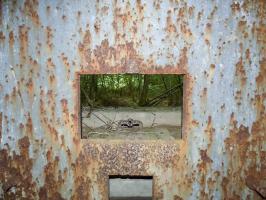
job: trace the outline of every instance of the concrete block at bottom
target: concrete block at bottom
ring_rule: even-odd
[[[153,183],[152,182],[152,178],[145,179],[135,178],[110,178],[109,181],[109,195],[110,199],[118,198],[119,199],[123,199],[126,197],[131,197],[134,199],[151,199],[152,197],[152,187]],[[135,197],[140,197],[138,198]]]

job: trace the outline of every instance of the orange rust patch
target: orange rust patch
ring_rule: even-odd
[[[175,195],[174,198],[174,200],[183,200],[183,198],[177,195]]]
[[[37,9],[38,11],[39,2],[36,0],[26,0],[24,4],[24,12],[27,16],[28,15],[35,25],[40,25],[39,15],[38,14]]]
[[[52,30],[48,25],[46,28],[46,44],[48,48],[48,50],[52,50],[53,46],[52,40],[53,36]]]
[[[56,156],[54,160],[52,162],[51,159],[52,159],[50,155],[50,159],[48,156],[48,163],[44,168],[45,181],[44,185],[40,188],[39,192],[39,196],[40,200],[53,199],[63,200],[64,199],[58,191],[59,191],[61,187],[64,182],[64,179],[63,179],[61,170],[58,169],[59,161],[59,157]],[[50,151],[49,149],[48,153]]]
[[[236,101],[236,103],[239,107],[240,106],[243,99],[242,96],[241,90],[240,90],[236,91],[236,92],[234,96],[236,97],[234,97]]]
[[[4,199],[21,199],[22,196],[26,199],[35,199],[36,195],[37,185],[32,179],[31,171],[33,162],[31,158],[29,158],[29,150],[30,142],[27,136],[26,136],[18,140],[18,144],[20,152],[19,156],[14,151],[12,156],[7,149],[0,149],[0,178],[2,185]]]
[[[50,12],[51,8],[52,7],[48,6],[46,8],[46,12],[49,16]]]
[[[248,31],[247,21],[242,20],[238,22],[238,27],[239,31],[237,32],[241,32],[244,38],[247,38],[248,37],[248,33],[247,29]]]
[[[74,200],[85,199],[89,199],[94,198],[89,194],[91,194],[90,190],[87,188],[91,188],[91,180],[87,177],[81,176],[77,176],[74,181],[75,185],[73,196],[70,198]]]
[[[209,47],[210,43],[212,29],[212,25],[209,23],[207,23],[205,28],[205,32],[204,37],[206,45],[208,45]]]
[[[60,103],[61,102],[62,111],[64,115],[63,118],[64,118],[64,122],[65,124],[69,124],[70,122],[69,116],[68,105],[67,106],[68,103],[66,99],[61,99]]]
[[[32,78],[29,78],[28,82],[26,84],[28,91],[28,93],[30,97],[30,101],[32,102],[33,101],[34,91],[34,84],[32,80]]]
[[[233,2],[235,3],[231,4],[231,8],[233,12],[239,12],[240,10],[240,6],[239,2]]]
[[[4,43],[5,37],[4,33],[1,31],[0,32],[0,42],[3,43]]]
[[[20,61],[21,65],[25,64],[26,63],[28,48],[28,27],[27,27],[24,25],[20,26],[19,27],[19,35],[20,51]]]
[[[141,0],[137,0],[136,2],[136,6],[139,14],[143,13],[144,7],[142,4],[142,1]]]
[[[206,129],[204,131],[208,137],[208,148],[210,148],[213,142],[213,136],[215,132],[215,128],[214,130],[212,123],[212,119],[211,116],[208,116],[208,121]]]
[[[87,31],[82,41],[79,45],[79,53],[81,60],[81,73],[118,73],[148,73],[148,74],[165,72],[163,73],[184,73],[187,66],[188,58],[187,56],[188,50],[187,46],[181,49],[179,58],[178,62],[174,65],[156,66],[152,60],[145,62],[143,58],[137,52],[134,47],[134,42],[129,42],[122,44],[116,45],[115,47],[109,46],[109,43],[107,39],[103,40],[100,46],[97,46],[93,51],[90,47],[91,37],[89,32]]]
[[[197,165],[197,167],[199,171],[199,181],[202,186],[200,190],[200,193],[201,199],[210,199],[210,198],[206,192],[205,193],[207,178],[206,178],[208,171],[209,165],[213,162],[211,158],[209,157],[207,153],[207,149],[203,150],[200,150],[200,154],[201,158],[200,162]]]
[[[171,11],[170,9],[167,13],[168,17],[167,15],[166,26],[165,30],[169,33],[176,33],[177,31],[176,27],[172,20],[172,16]]]
[[[246,59],[250,66],[251,62],[250,51],[249,49],[246,49],[245,54]]]
[[[264,170],[264,172],[259,173],[255,173],[247,176],[245,180],[246,181],[246,185],[252,190],[256,192],[258,195],[259,196],[263,198],[263,199],[266,198],[266,170]]]
[[[67,74],[67,79],[71,78],[70,77],[70,64],[67,57],[66,57],[64,53],[61,54],[61,59],[63,63],[66,68]]]
[[[33,134],[33,126],[32,119],[29,113],[28,114],[26,126],[26,134],[30,136],[34,135]]]
[[[52,60],[52,58],[48,58],[46,64],[48,69],[49,68],[54,68],[55,66],[55,65]]]
[[[248,143],[248,139],[250,135],[249,132],[248,128],[241,124],[238,129],[237,126],[237,122],[234,118],[234,114],[232,114],[231,117],[231,124],[232,128],[230,132],[231,136],[230,134],[231,137],[226,139],[225,142],[226,145],[228,149],[232,146],[239,145],[239,147],[244,147],[242,148],[241,148],[239,153],[242,153],[247,151],[247,148],[245,151],[245,147]],[[245,159],[244,157],[241,158]]]
[[[48,106],[53,119],[54,121],[55,119],[55,94],[53,90],[48,90],[47,94],[48,98]]]
[[[200,150],[200,152],[201,160],[206,163],[212,163],[213,162],[211,158],[210,160],[210,158],[207,154],[207,150],[206,149],[204,150]]]
[[[266,75],[265,77],[266,71],[266,57],[264,58],[260,61],[260,71],[257,77],[256,78],[256,82],[258,86],[258,87],[265,88],[266,82]]]
[[[14,43],[14,36],[13,31],[10,31],[9,36],[9,46],[12,50],[13,49]]]
[[[84,47],[87,48],[90,46],[91,42],[91,34],[89,30],[86,30],[83,40],[83,44],[87,46]]]
[[[203,107],[206,105],[207,101],[207,88],[205,88],[207,87],[203,88],[203,91],[202,89],[200,96],[202,108]]]
[[[100,23],[99,19],[96,19],[96,22],[94,24],[94,29],[96,33],[99,33],[100,31],[100,27],[101,29],[100,24]]]
[[[0,112],[0,144],[2,140],[2,125],[3,121],[2,123],[3,114],[4,113]]]
[[[0,25],[4,24],[3,23],[3,1],[0,1]]]
[[[92,162],[92,158],[89,153],[88,155],[87,153],[85,156],[83,152],[80,152],[77,158],[75,163],[72,164],[73,169],[74,173],[75,180],[74,181],[74,191],[73,196],[70,198],[74,200],[83,199],[88,199],[92,198],[90,194],[91,194],[89,189],[88,191],[88,188],[91,188],[91,181],[88,176],[87,178],[82,174],[87,172],[88,166],[91,166]],[[92,152],[96,153],[97,151],[97,149],[92,149],[91,154]]]
[[[247,77],[245,68],[244,66],[242,56],[238,62],[237,61],[235,75],[240,79],[240,83],[242,87],[246,84]]]
[[[196,120],[192,120],[191,124],[193,125],[191,126],[198,127],[199,126],[199,122]]]
[[[266,124],[265,113],[265,107],[260,103],[261,98],[257,97],[255,102],[258,102],[257,111],[258,109],[257,119],[253,124],[250,132],[248,127],[241,124],[238,128],[237,122],[235,119],[234,114],[231,115],[231,128],[229,137],[225,141],[226,151],[229,158],[228,168],[232,170],[228,170],[227,178],[224,179],[222,185],[224,191],[223,194],[225,199],[235,198],[239,196],[234,192],[228,188],[235,188],[236,191],[241,191],[247,186],[254,189],[252,181],[247,179],[248,176],[256,174],[259,171],[263,171],[263,158],[261,161],[261,156],[266,155],[263,151],[254,152],[250,150],[262,145],[266,138],[265,134],[266,128],[263,124]],[[255,190],[254,195],[255,200],[259,198]],[[256,189],[261,188],[261,184],[257,184]],[[227,180],[227,183],[224,183],[224,180]],[[260,165],[256,164],[260,162]]]
[[[87,60],[83,60],[83,65],[82,67],[90,66],[96,71],[101,71],[101,73],[117,70],[115,71],[132,71],[130,70],[125,70],[128,68],[138,68],[141,64],[142,60],[137,54],[133,47],[133,43],[128,43],[124,45],[118,45],[116,49],[112,47],[109,46],[108,40],[104,40],[101,44],[102,45],[98,46],[92,53],[89,49],[84,49],[80,45],[80,50],[82,54],[82,57],[86,59]]]

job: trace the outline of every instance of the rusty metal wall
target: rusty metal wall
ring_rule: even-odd
[[[89,1],[73,0],[28,0],[22,1],[0,0],[0,199],[108,199],[108,175],[154,175],[154,199],[175,200],[186,199],[260,199],[266,196],[266,110],[266,0],[206,0],[171,0],[167,1],[157,0],[150,1],[138,0]],[[176,141],[121,141],[81,140],[78,125],[78,73],[124,73],[186,73],[185,96],[184,139]]]

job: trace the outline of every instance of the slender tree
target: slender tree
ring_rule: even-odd
[[[149,75],[144,75],[144,80],[142,89],[139,101],[139,105],[141,106],[145,106],[147,104],[147,100],[149,85]]]

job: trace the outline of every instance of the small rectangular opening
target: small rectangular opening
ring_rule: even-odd
[[[176,139],[181,139],[183,102],[183,75],[171,74],[84,74],[80,74],[80,100],[81,130],[82,138],[101,139],[142,139],[146,140],[155,139],[171,140]]]
[[[153,192],[153,180],[152,176],[109,176],[109,200],[152,200]]]

